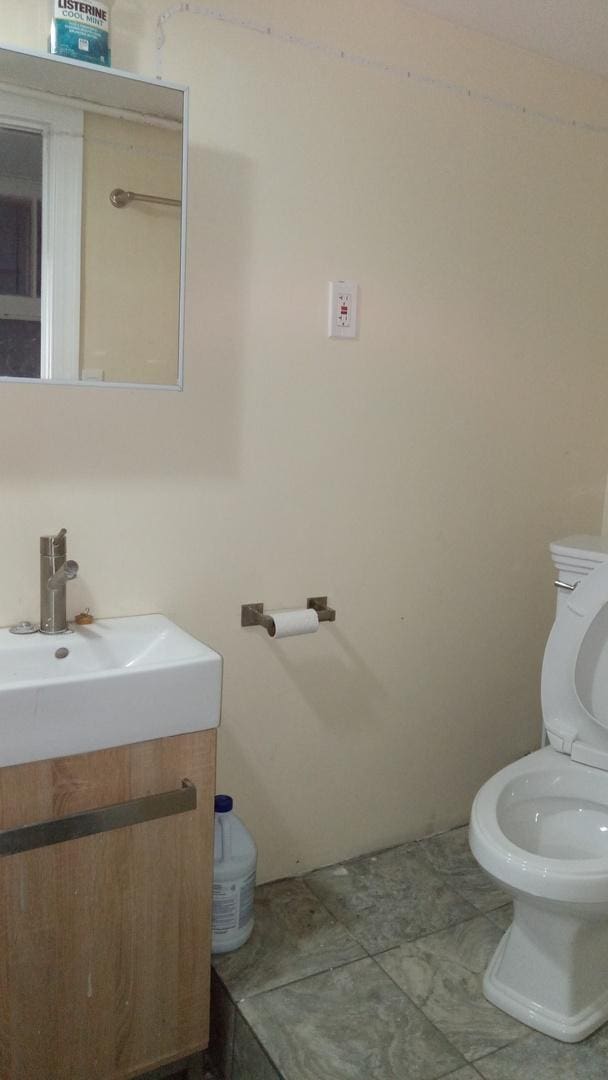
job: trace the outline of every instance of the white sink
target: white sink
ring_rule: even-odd
[[[19,636],[0,629],[0,767],[85,752],[217,727],[220,715],[222,658],[162,615],[156,614],[100,620],[86,626],[73,626],[74,633],[52,636],[38,634]]]

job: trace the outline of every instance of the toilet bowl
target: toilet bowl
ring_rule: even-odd
[[[549,745],[504,768],[484,784],[474,800],[469,833],[471,849],[478,862],[496,882],[514,898],[514,921],[500,942],[484,976],[484,994],[493,1003],[526,1024],[563,1041],[579,1042],[608,1019],[608,563],[597,556],[593,566],[571,583],[576,586],[560,604],[544,655],[541,685],[542,710]]]

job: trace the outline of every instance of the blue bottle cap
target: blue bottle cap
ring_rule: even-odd
[[[232,811],[233,807],[233,800],[231,796],[224,794],[215,795],[214,806],[215,813],[224,813]]]

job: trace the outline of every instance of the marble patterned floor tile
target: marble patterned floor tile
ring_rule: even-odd
[[[290,879],[261,886],[256,891],[254,931],[249,941],[235,952],[213,957],[213,966],[234,999],[239,1000],[252,994],[259,993],[341,964],[348,963],[364,955],[364,950],[340,923],[335,920],[301,879]]]
[[[502,936],[502,931],[482,915],[474,919],[399,947],[376,957],[378,963],[408,995],[427,1017],[463,1055],[467,1061],[472,1061],[529,1034],[529,1029],[489,1003],[482,994],[482,976]]]
[[[270,1061],[266,1053],[252,1032],[247,1023],[239,1013],[237,1017],[235,1036],[232,1080],[282,1080],[278,1072]]]
[[[583,1042],[576,1044],[565,1044],[536,1032],[510,1046],[476,1062],[475,1067],[485,1080],[605,1080],[608,1076],[608,1024]]]
[[[487,913],[487,917],[501,929],[505,931],[511,926],[513,919],[513,904],[509,903],[503,907],[499,908]]]
[[[434,1027],[370,957],[245,1000],[239,1007],[285,1080],[435,1080],[464,1065],[462,1057]]]
[[[475,860],[468,843],[468,825],[418,842],[420,847],[436,870],[446,877],[452,887],[481,912],[487,912],[506,904],[510,897],[492,881]]]
[[[373,954],[472,917],[476,914],[475,909],[450,887],[443,876],[435,871],[422,851],[413,843],[340,865],[313,872],[305,881],[327,908],[342,922],[369,953]]]

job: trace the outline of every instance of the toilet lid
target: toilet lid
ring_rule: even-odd
[[[608,749],[608,563],[600,565],[579,583],[557,616],[547,642],[542,669],[541,692],[543,717],[551,742],[559,748],[570,754],[572,742],[579,738],[589,745]],[[558,746],[559,738],[564,740],[563,748]]]

